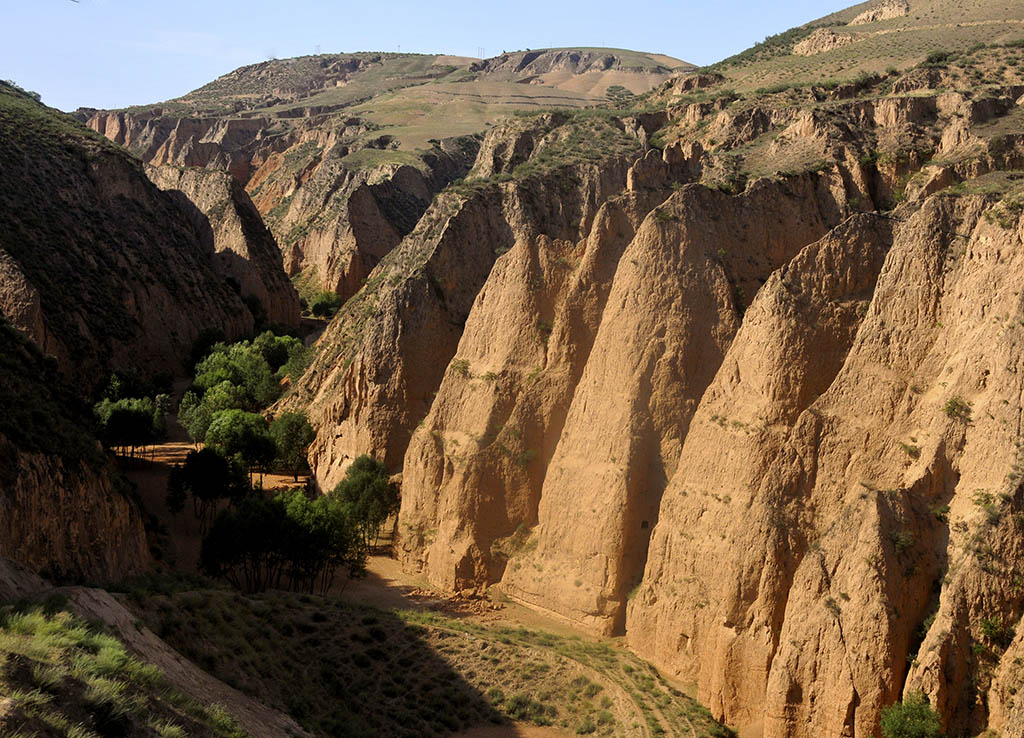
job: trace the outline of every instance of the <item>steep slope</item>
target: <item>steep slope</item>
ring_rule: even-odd
[[[863,73],[876,74],[892,68],[904,71],[930,58],[939,63],[950,57],[969,55],[980,47],[1018,41],[1024,37],[1024,19],[1015,5],[997,0],[964,0],[954,3],[937,0],[871,0],[774,36],[737,55],[712,65],[709,70],[726,75],[730,87],[740,91],[749,91],[774,87],[852,79]],[[992,76],[992,81],[999,81],[1015,71],[1000,63],[979,71]]]
[[[436,193],[468,172],[476,153],[477,137],[496,121],[523,108],[587,107],[645,92],[688,64],[668,57],[611,49],[556,49],[509,53],[486,61],[408,54],[323,55],[271,61],[242,68],[174,101],[123,111],[78,110],[79,119],[152,165],[195,166],[227,170],[247,189],[284,251],[289,274],[302,274],[305,281],[349,298],[380,259],[411,231]]]
[[[307,405],[319,432],[310,451],[318,481],[325,488],[335,485],[354,456],[370,451],[394,467],[400,464],[413,430],[426,414],[453,355],[473,304],[497,257],[518,243],[547,239],[574,240],[593,223],[599,203],[622,191],[626,183],[626,161],[641,145],[623,122],[611,119],[551,114],[519,119],[489,134],[480,156],[494,174],[442,192],[411,234],[380,263],[357,295],[349,301],[322,337],[318,356],[287,403]],[[537,157],[580,161],[550,170],[521,166],[514,147],[499,146],[496,142],[517,140]],[[612,157],[599,166],[586,159],[602,145]]]
[[[181,202],[184,210],[194,207],[192,220],[205,248],[213,253],[213,269],[238,290],[244,300],[255,299],[260,305],[254,312],[262,312],[269,323],[293,327],[298,325],[300,309],[298,295],[283,270],[281,255],[276,242],[266,227],[244,189],[228,173],[192,168],[165,167],[146,167],[147,176],[162,190],[183,195]]]
[[[404,565],[449,590],[500,588],[505,595],[599,633],[623,633],[636,650],[696,689],[716,715],[756,736],[876,736],[881,707],[923,690],[953,735],[1020,731],[1021,597],[1016,579],[1020,487],[1016,333],[1020,323],[1021,173],[1024,168],[1023,83],[1015,70],[1016,47],[994,45],[930,62],[912,50],[914,35],[892,34],[895,48],[913,68],[812,85],[790,74],[787,84],[754,93],[735,92],[729,70],[777,63],[762,49],[717,74],[683,75],[648,96],[652,111],[600,118],[634,141],[615,155],[601,140],[586,153],[549,144],[579,136],[581,116],[513,120],[487,133],[468,179],[439,196],[420,223],[381,264],[320,340],[320,356],[288,402],[309,405],[318,432],[310,457],[322,487],[333,485],[354,455],[373,452],[404,474],[398,550]],[[858,28],[916,18],[894,3],[860,6],[841,18]],[[963,20],[1003,33],[1013,32],[988,3]],[[824,71],[837,49],[806,57]],[[807,34],[790,34],[785,54]]]
[[[7,85],[0,86],[0,162],[5,174],[0,199],[0,311],[87,389],[106,379],[111,368],[136,367],[145,372],[177,368],[201,328],[218,326],[231,336],[252,331],[253,315],[213,266],[211,249],[204,246],[188,215],[173,198],[160,192],[145,176],[137,160],[64,115],[44,107]]]
[[[58,581],[83,579],[109,581],[139,572],[148,564],[149,554],[140,512],[111,477],[98,442],[89,433],[91,414],[59,375],[55,365],[4,321],[0,322],[0,439],[0,555],[15,560]]]
[[[737,723],[764,721],[766,736],[870,735],[881,707],[897,698],[911,660],[907,689],[925,689],[956,735],[983,730],[988,717],[976,694],[983,693],[1002,648],[982,633],[982,621],[992,617],[1009,629],[1020,618],[1020,598],[1000,568],[1018,560],[1012,511],[1021,499],[1017,473],[1020,404],[1017,341],[1021,268],[1014,261],[1021,225],[1017,217],[1003,226],[980,217],[995,204],[980,197],[937,197],[896,227],[890,250],[885,225],[846,225],[806,251],[762,290],[695,417],[653,534],[647,571],[628,615],[632,643],[682,678],[699,680],[703,699]],[[984,644],[982,659],[970,656],[971,643]]]

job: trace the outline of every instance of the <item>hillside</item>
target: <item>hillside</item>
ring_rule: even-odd
[[[0,312],[89,391],[108,379],[111,369],[136,368],[143,372],[175,371],[202,328],[218,327],[231,336],[252,331],[253,315],[211,262],[211,250],[203,245],[187,210],[177,200],[160,192],[145,176],[139,163],[125,152],[67,116],[43,106],[6,84],[0,86],[0,163],[6,175],[0,189]]]
[[[845,46],[807,56],[791,53],[814,29],[807,26],[707,71],[675,77],[634,104],[602,113],[521,115],[489,129],[469,175],[437,196],[414,229],[383,259],[320,339],[318,357],[283,406],[307,407],[319,433],[308,454],[322,489],[333,487],[353,457],[371,452],[404,475],[398,541],[403,564],[447,591],[499,589],[511,598],[600,634],[623,634],[638,653],[696,689],[716,716],[754,736],[874,736],[882,707],[919,690],[926,694],[952,736],[1019,732],[1017,655],[1023,601],[1011,574],[1019,564],[1020,446],[1019,330],[1024,142],[1016,21],[997,3],[972,3],[950,27],[939,3],[860,5],[827,21],[857,33],[893,28],[879,74],[866,50],[847,66]]]
[[[998,45],[1024,38],[1024,20],[1015,4],[990,0],[963,0],[954,4],[943,0],[884,0],[862,3],[772,37],[744,52],[712,65],[709,70],[725,74],[729,86],[743,92],[780,84],[809,83],[851,79],[862,73],[880,73],[893,68],[903,71],[926,60],[930,54],[970,52],[983,45]],[[1010,54],[991,67],[999,76],[1015,63],[1016,55]]]
[[[0,87],[0,164],[19,163],[5,196],[0,304],[13,323],[61,361],[65,375],[96,373],[132,356],[168,363],[207,321],[235,335],[250,329],[258,309],[294,316],[296,296],[280,273],[284,268],[306,294],[333,290],[344,303],[315,343],[315,357],[267,412],[303,411],[312,425],[311,489],[332,490],[363,453],[383,461],[380,485],[402,480],[392,551],[408,580],[369,579],[405,603],[429,582],[431,606],[385,612],[310,594],[229,592],[203,583],[125,582],[125,595],[95,594],[144,648],[179,651],[209,673],[175,656],[183,682],[200,680],[270,716],[314,734],[446,735],[509,719],[587,735],[878,738],[884,709],[924,698],[948,738],[1024,736],[1024,98],[1024,28],[1018,7],[1003,0],[873,0],[791,30],[700,71],[668,57],[614,49],[530,49],[483,60],[376,52],[274,60],[241,68],[175,101],[120,111],[78,111],[91,130]],[[39,353],[8,329],[6,407],[28,396],[30,409],[0,423],[0,480],[13,479],[19,519],[0,534],[30,564],[80,577],[145,561],[140,526],[94,456],[84,416]],[[431,613],[457,602],[507,606],[578,632],[574,637]],[[68,479],[78,505],[48,519],[47,494],[63,501]],[[109,515],[126,544],[89,539]]]
[[[201,704],[171,686],[157,668],[136,658],[116,638],[75,617],[61,603],[64,598],[58,596],[42,605],[20,610],[7,606],[0,608],[0,692],[5,696],[0,711],[0,731],[4,736],[45,738],[117,736],[174,738],[188,735],[197,738],[244,738],[248,735],[220,705]]]
[[[240,68],[174,101],[120,111],[78,110],[77,117],[153,166],[180,165],[227,169],[248,191],[284,251],[286,270],[306,283],[350,297],[377,263],[411,230],[437,192],[470,170],[483,131],[518,110],[604,106],[646,92],[690,64],[666,57],[613,49],[551,49],[509,53],[483,61],[455,57],[383,53],[328,55],[271,61]]]
[[[7,323],[0,318],[0,457],[0,545],[3,556],[11,557],[56,580],[111,580],[142,571],[150,560],[141,514],[113,477],[92,431],[94,422],[78,391],[61,376],[56,365]]]

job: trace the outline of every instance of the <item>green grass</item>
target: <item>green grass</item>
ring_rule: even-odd
[[[2,720],[5,735],[21,735],[39,738],[104,738],[128,735],[157,735],[163,738],[245,738],[246,733],[220,706],[199,704],[172,687],[158,669],[133,657],[118,640],[64,611],[58,601],[45,606],[0,607],[0,692],[11,701]]]
[[[657,721],[668,729],[686,729],[692,723],[700,736],[726,735],[702,707],[670,687],[654,670],[627,652],[609,645],[522,629],[491,628],[420,611],[382,611],[329,598],[278,592],[249,597],[233,592],[207,590],[160,595],[139,593],[134,597],[141,618],[164,639],[218,678],[294,716],[305,728],[322,735],[371,733],[380,736],[442,736],[474,725],[519,720],[604,736],[632,735],[642,722]],[[635,705],[625,709],[609,696],[624,696]]]

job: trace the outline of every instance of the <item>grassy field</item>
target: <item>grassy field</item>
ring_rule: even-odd
[[[116,738],[120,736],[152,736],[156,738],[243,738],[247,735],[233,718],[217,705],[201,705],[171,687],[159,670],[132,657],[118,640],[64,611],[59,597],[44,606],[0,608],[0,734],[7,738]]]
[[[574,733],[610,736],[662,735],[730,736],[731,732],[714,722],[703,707],[666,683],[651,667],[614,645],[525,629],[499,628],[422,611],[384,611],[329,598],[278,592],[249,597],[220,589],[158,593],[136,589],[133,599],[140,617],[162,638],[221,680],[289,714],[312,733],[325,736],[443,736],[477,725],[515,721],[557,726]]]

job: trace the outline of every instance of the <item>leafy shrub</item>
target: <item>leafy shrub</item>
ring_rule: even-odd
[[[341,306],[341,297],[332,291],[321,291],[310,300],[309,305],[310,312],[315,316],[320,317],[330,317],[336,314]]]
[[[929,705],[923,693],[909,693],[902,703],[897,703],[884,708],[881,713],[881,732],[883,738],[943,738],[942,726],[940,716]]]

